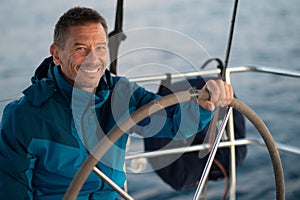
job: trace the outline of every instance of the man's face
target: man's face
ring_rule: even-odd
[[[60,65],[64,76],[68,82],[81,89],[90,92],[94,92],[99,82],[105,71],[108,60],[107,37],[104,29],[102,25],[96,23],[92,23],[86,25],[69,27],[67,31],[65,44],[64,49],[62,49],[55,45],[50,46],[50,51],[53,56],[56,65]]]

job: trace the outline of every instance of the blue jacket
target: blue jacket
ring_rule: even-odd
[[[32,85],[25,90],[22,98],[7,105],[4,110],[1,123],[0,148],[0,199],[61,199],[75,174],[95,144],[125,117],[150,101],[160,97],[129,81],[125,78],[113,76],[107,70],[100,81],[96,94],[91,94],[71,87],[64,79],[60,72],[59,67],[55,66],[51,57],[44,60],[42,64],[38,67],[32,80]],[[167,109],[154,115],[151,119],[147,118],[130,130],[149,138],[155,133],[154,137],[164,137],[178,139],[189,137],[203,128],[210,121],[212,113],[203,109],[191,101]],[[123,169],[125,150],[128,134],[124,134],[109,150],[97,166],[122,188],[126,178]],[[78,199],[117,199],[117,194],[92,171],[79,194]]]

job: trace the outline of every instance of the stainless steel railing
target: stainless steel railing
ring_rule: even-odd
[[[229,141],[221,142],[219,146],[221,148],[226,147],[230,147],[231,152],[231,156],[230,191],[230,199],[233,200],[235,199],[236,187],[236,180],[235,157],[235,146],[242,145],[255,145],[266,146],[262,140],[254,139],[234,139],[233,118],[231,117],[229,121]],[[230,83],[231,74],[235,73],[254,72],[264,73],[291,77],[300,78],[300,71],[290,70],[278,68],[264,66],[250,65],[246,66],[242,66],[233,68],[228,68],[226,72],[226,80]],[[125,158],[127,160],[142,158],[146,158],[159,156],[171,154],[175,154],[187,152],[206,150],[209,146],[206,144],[202,144],[200,145],[195,145],[190,147],[167,149],[169,150],[161,150],[153,152],[128,152]],[[160,81],[167,78],[169,76],[173,79],[185,78],[199,76],[215,75],[221,73],[220,69],[213,69],[211,70],[203,70],[196,72],[189,72],[177,74],[163,75],[149,76],[129,78],[130,81],[139,82]],[[276,143],[277,147],[279,150],[298,155],[300,155],[300,148],[290,145],[280,143]],[[19,98],[22,96],[16,96],[3,99],[0,99],[0,103],[11,101]]]
[[[229,196],[231,200],[236,200],[236,178],[235,155],[235,146],[240,145],[256,145],[265,146],[264,142],[260,140],[254,139],[234,139],[234,134],[233,117],[231,116],[228,123],[229,125],[229,141],[221,142],[219,146],[220,148],[225,147],[230,147],[231,156],[230,167],[230,187]],[[243,66],[232,68],[228,68],[225,75],[226,77],[226,81],[230,83],[231,81],[231,74],[234,73],[255,72],[271,74],[284,76],[291,77],[300,78],[300,71],[290,70],[278,68],[264,66],[252,65]],[[151,152],[142,152],[133,154],[131,153],[128,154],[125,159],[128,160],[143,158],[153,157],[171,154],[176,154],[180,153],[196,151],[200,151],[209,148],[208,144],[203,144],[201,145],[196,145],[189,147],[180,148],[176,148]],[[156,81],[162,80],[167,78],[168,76],[172,79],[185,78],[198,76],[215,75],[221,73],[220,69],[215,69],[211,70],[203,70],[196,72],[191,72],[176,74],[165,75],[151,76],[140,77],[134,78],[130,78],[131,81],[139,82]],[[276,143],[277,147],[279,150],[295,154],[300,155],[300,148],[290,145],[280,143]]]

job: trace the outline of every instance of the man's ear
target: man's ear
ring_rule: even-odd
[[[60,61],[59,52],[60,50],[58,46],[54,44],[53,43],[50,47],[50,54],[52,55],[53,59],[53,61],[57,66],[61,64]]]

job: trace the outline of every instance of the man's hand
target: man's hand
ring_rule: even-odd
[[[200,99],[197,99],[197,103],[204,108],[208,110],[213,111],[217,105],[218,106],[224,107],[229,105],[234,98],[233,94],[233,90],[231,85],[221,80],[209,80],[202,89],[203,90],[208,90],[210,95],[210,100],[204,101]]]

